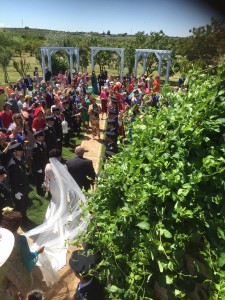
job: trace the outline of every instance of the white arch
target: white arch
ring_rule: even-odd
[[[150,53],[154,53],[158,59],[159,62],[158,67],[158,73],[160,76],[161,72],[162,60],[165,58],[167,58],[167,65],[166,76],[166,80],[164,81],[168,82],[169,78],[169,73],[171,62],[171,58],[172,50],[166,50],[148,49],[135,49],[135,64],[134,69],[135,77],[137,74],[137,70],[138,60],[140,56],[143,56],[144,58],[143,69],[143,73],[145,73],[146,67],[147,58]]]
[[[50,71],[52,72],[52,68],[51,57],[55,52],[61,50],[66,51],[70,58],[70,76],[72,81],[73,61],[73,55],[77,56],[76,57],[76,63],[77,71],[79,71],[79,48],[71,47],[41,47],[42,65],[43,79],[45,75],[45,57],[47,54],[48,62],[48,66]]]
[[[122,81],[124,66],[124,48],[118,48],[102,47],[90,47],[91,51],[91,62],[92,72],[94,69],[94,58],[96,54],[100,51],[113,51],[117,52],[117,54],[121,57],[121,61],[120,76],[120,80]]]

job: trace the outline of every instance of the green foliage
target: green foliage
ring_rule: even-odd
[[[0,65],[2,69],[4,74],[4,78],[5,82],[8,82],[8,76],[7,67],[8,67],[10,62],[12,58],[14,53],[12,49],[10,47],[6,46],[0,46]]]
[[[128,137],[126,143],[120,143],[121,151],[107,162],[98,180],[98,187],[88,200],[88,205],[93,217],[87,235],[87,241],[96,245],[102,253],[103,261],[99,273],[99,278],[106,282],[108,299],[157,299],[162,292],[170,299],[192,299],[197,295],[202,299],[224,299],[225,295],[224,271],[225,261],[225,204],[225,120],[224,116],[225,100],[225,61],[216,75],[202,74],[193,70],[189,73],[189,90],[187,94],[169,92],[167,99],[173,104],[170,109],[162,108],[160,114],[153,109],[146,109],[143,118],[137,118],[127,130],[132,131],[132,141]]]
[[[30,68],[30,64],[25,60],[27,59],[22,59],[22,58],[18,61],[13,60],[13,66],[18,73],[19,73],[22,78],[26,78],[25,77],[28,72]]]
[[[188,60],[193,62],[199,67],[203,69],[207,67],[208,65],[217,63],[220,55],[224,54],[225,44],[225,38],[224,40],[225,32],[225,20],[217,20],[212,17],[211,24],[191,29],[192,36],[180,40],[177,45],[179,51],[182,56],[186,56]]]
[[[59,72],[61,70],[63,74],[64,74],[66,70],[69,70],[69,62],[68,57],[66,53],[62,51],[57,51],[52,57],[52,73],[53,75],[57,75]]]

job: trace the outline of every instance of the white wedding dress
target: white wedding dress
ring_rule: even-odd
[[[81,216],[82,207],[85,207],[85,196],[75,181],[71,176],[66,167],[59,162],[57,158],[50,158],[50,164],[47,165],[45,170],[47,178],[49,182],[49,188],[52,198],[47,209],[43,224],[25,233],[25,237],[31,237],[34,242],[31,248],[32,250],[36,250],[38,246],[45,246],[44,252],[38,256],[38,265],[39,265],[47,285],[50,286],[59,280],[57,272],[60,269],[66,264],[66,255],[69,244],[68,242],[75,240],[76,238],[86,230],[88,221]]]

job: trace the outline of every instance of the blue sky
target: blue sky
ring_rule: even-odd
[[[0,14],[0,27],[22,27],[27,26],[34,28],[70,31],[81,31],[88,32],[92,31],[101,33],[108,30],[113,34],[122,33],[134,34],[139,31],[143,31],[146,33],[163,30],[166,35],[173,36],[190,36],[189,29],[209,24],[211,17],[221,17],[212,8],[199,2],[190,0],[141,0],[91,0],[49,0],[25,1],[11,0],[10,2],[2,0]]]

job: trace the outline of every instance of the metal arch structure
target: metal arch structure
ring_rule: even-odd
[[[41,47],[42,66],[43,78],[45,78],[45,56],[47,56],[48,60],[48,67],[51,72],[52,72],[52,68],[51,57],[56,51],[67,51],[65,52],[69,55],[70,61],[70,76],[72,81],[73,62],[73,55],[77,56],[76,57],[76,63],[77,71],[79,71],[79,48],[73,47]]]
[[[143,73],[145,73],[146,68],[147,58],[150,53],[154,53],[156,56],[159,62],[158,67],[158,73],[160,76],[161,72],[162,61],[164,58],[168,58],[167,59],[166,80],[164,81],[168,82],[169,80],[169,72],[171,64],[171,58],[172,50],[166,50],[148,49],[135,49],[135,64],[134,68],[135,72],[135,76],[137,75],[137,71],[138,61],[139,57],[143,56],[144,60],[143,65]]]
[[[120,70],[120,80],[122,81],[123,74],[124,68],[124,48],[119,48],[103,47],[90,47],[91,51],[91,64],[92,72],[94,69],[94,58],[96,54],[100,51],[114,51],[119,55],[121,59]]]

